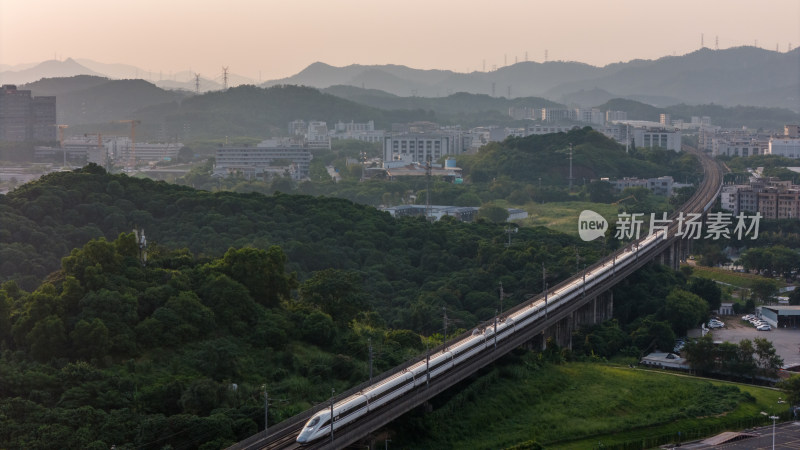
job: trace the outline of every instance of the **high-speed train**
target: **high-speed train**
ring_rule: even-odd
[[[330,435],[332,426],[334,431],[353,422],[410,391],[426,384],[432,379],[447,373],[473,357],[492,350],[497,344],[529,326],[538,319],[579,297],[582,292],[592,288],[639,258],[647,257],[655,248],[660,240],[664,238],[666,231],[661,230],[648,236],[618,253],[615,258],[586,272],[584,279],[578,278],[566,285],[558,288],[543,298],[515,310],[502,318],[495,319],[494,323],[476,328],[470,335],[450,344],[440,351],[334,404],[332,409],[326,408],[313,415],[296,438],[297,443],[306,444]]]

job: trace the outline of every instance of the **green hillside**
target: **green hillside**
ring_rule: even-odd
[[[540,176],[543,186],[565,186],[569,181],[569,145],[573,144],[573,176],[576,184],[605,177],[615,178],[628,176],[651,177],[670,175],[678,181],[696,182],[702,175],[693,156],[687,153],[636,148],[626,154],[624,146],[596,131],[587,127],[564,133],[533,135],[522,138],[510,138],[501,143],[492,143],[484,147],[475,155],[462,155],[457,158],[457,164],[462,167],[474,182],[490,181],[501,177],[520,182],[537,183]]]

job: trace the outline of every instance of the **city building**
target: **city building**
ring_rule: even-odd
[[[399,206],[381,208],[382,211],[389,212],[392,217],[425,217],[428,212],[430,220],[439,220],[443,217],[448,216],[453,217],[465,222],[473,222],[480,209],[479,207],[465,207],[451,206],[431,205],[429,208],[425,205],[403,205]],[[509,220],[520,220],[528,217],[527,211],[516,209],[508,209],[509,215]]]
[[[305,141],[305,146],[310,149],[316,149],[331,150],[331,140],[326,122],[320,121],[314,121],[306,122],[303,120],[296,120],[288,124],[289,137]]]
[[[573,121],[577,120],[576,111],[571,109],[555,108],[542,108],[541,121],[549,123],[555,123],[565,121]]]
[[[619,111],[607,110],[605,118],[606,122],[625,121],[627,120],[627,112],[623,111]]]
[[[679,153],[682,150],[681,145],[681,140],[682,136],[680,131],[674,131],[663,128],[637,128],[631,129],[633,141],[637,147],[644,147],[648,148],[659,147],[663,149],[672,150]]]
[[[626,177],[618,180],[609,181],[617,192],[620,192],[627,188],[636,187],[641,187],[646,188],[656,195],[667,196],[671,196],[675,188],[683,186],[676,184],[671,176],[664,176],[660,177],[646,179]]]
[[[724,185],[721,194],[721,209],[731,212],[735,216],[741,213],[760,213],[764,219],[795,219],[800,218],[800,185],[792,185],[790,181],[782,181],[775,178],[760,178],[752,177],[748,185]]]
[[[740,156],[745,157],[750,156],[767,154],[769,150],[769,141],[766,137],[740,132],[723,132],[718,134],[711,139],[711,148],[712,156]]]
[[[290,175],[292,179],[299,180],[308,178],[310,163],[313,157],[307,148],[282,141],[264,141],[254,147],[219,147],[216,151],[216,164],[214,170],[214,176],[225,176],[231,174],[241,174],[248,177],[259,177]]]
[[[126,136],[114,136],[105,141],[108,158],[117,165],[124,165],[128,164],[132,161],[135,163],[148,162],[170,161],[177,158],[179,150],[183,147],[183,143],[162,143],[132,142],[130,138]],[[96,156],[102,158],[102,155]]]
[[[341,121],[335,124],[334,128],[330,133],[330,139],[335,140],[351,139],[366,142],[382,142],[386,134],[384,130],[376,130],[374,126],[374,121],[369,121],[365,123],[358,123],[352,122],[346,123]]]
[[[800,138],[794,138],[786,136],[781,137],[774,137],[769,139],[768,146],[766,154],[775,155],[791,158],[800,158]]]
[[[472,144],[475,137],[472,133],[463,131],[458,127],[448,127],[442,128],[437,126],[434,132],[407,132],[393,133],[384,137],[383,142],[383,152],[384,162],[399,161],[425,163],[429,157],[431,161],[437,161],[442,157],[466,153],[472,148]],[[409,127],[397,127],[399,128],[417,130],[424,129],[429,130],[428,122]],[[490,134],[494,129],[489,129]]]
[[[601,126],[605,124],[605,114],[600,110],[596,108],[586,109],[588,108],[579,108],[575,110],[576,120],[581,122],[588,123]]]
[[[395,161],[418,162],[423,163],[427,161],[438,161],[441,157],[454,154],[450,152],[451,146],[451,136],[436,134],[403,134],[401,135],[385,136],[383,148],[384,156],[384,162]]]
[[[3,85],[0,89],[0,141],[26,142],[35,141],[57,141],[56,112],[56,96],[43,96],[31,97],[31,90],[18,90],[15,85]]]

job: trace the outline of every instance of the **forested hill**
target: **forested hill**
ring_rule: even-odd
[[[697,182],[703,175],[694,157],[688,153],[641,148],[634,146],[626,153],[625,146],[588,127],[568,132],[529,136],[521,138],[511,138],[499,143],[491,143],[485,146],[476,155],[459,155],[457,162],[469,175],[472,182],[477,183],[503,177],[522,182],[536,183],[539,176],[544,185],[566,185],[569,175],[569,145],[573,145],[573,176],[577,184],[604,177],[655,177],[669,175],[682,182]]]
[[[441,342],[443,307],[447,309],[451,335],[490,319],[499,307],[497,287],[501,281],[507,294],[506,308],[542,288],[541,266],[546,265],[549,285],[567,276],[580,262],[595,260],[603,248],[542,228],[522,228],[508,247],[503,225],[484,222],[469,224],[447,218],[434,224],[421,219],[397,220],[372,208],[337,199],[283,194],[212,193],[123,175],[110,175],[92,164],[78,171],[51,174],[0,197],[0,408],[0,448],[188,448],[219,449],[264,429],[262,384],[276,400],[269,412],[273,424],[326,399],[332,386],[340,392],[366,379],[368,341],[375,347],[375,370],[381,372],[424,350],[421,334],[434,346]],[[147,265],[142,264],[132,228],[144,228],[148,241]]]
[[[305,279],[313,272],[328,268],[359,271],[368,282],[366,286],[378,309],[390,304],[399,311],[415,302],[421,286],[430,283],[429,290],[444,289],[458,303],[471,291],[491,292],[502,279],[509,292],[537,292],[541,289],[540,264],[545,263],[554,278],[563,276],[574,267],[575,247],[583,245],[576,239],[544,229],[522,229],[515,239],[521,245],[506,249],[502,244],[506,238],[502,226],[485,223],[470,224],[448,221],[430,224],[418,219],[396,220],[386,213],[341,199],[280,194],[270,196],[224,192],[213,193],[124,175],[110,175],[97,166],[90,165],[79,171],[54,173],[19,188],[0,199],[0,280],[16,280],[26,289],[32,289],[51,272],[60,268],[60,259],[93,238],[103,237],[110,240],[137,227],[143,229],[153,250],[183,248],[200,257],[220,257],[228,248],[280,246],[288,257],[287,268]],[[434,313],[425,323],[439,324]],[[393,317],[408,326],[407,319]],[[473,305],[470,312],[480,316]],[[426,328],[419,322],[417,330]]]

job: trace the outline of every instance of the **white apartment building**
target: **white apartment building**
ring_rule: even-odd
[[[800,158],[800,138],[781,137],[777,138],[774,137],[769,139],[768,148],[766,154],[782,156],[790,158]]]
[[[769,141],[755,137],[730,134],[724,134],[711,139],[712,145],[712,156],[739,156],[743,157],[766,154],[768,153]]]
[[[326,122],[316,121],[311,121],[308,125],[306,136],[307,145],[309,149],[322,149],[331,150],[331,143]]]
[[[404,135],[386,136],[384,140],[383,150],[384,154],[384,162],[397,161],[417,162],[422,163],[427,162],[429,157],[431,161],[438,161],[442,156],[457,154],[451,150],[452,146],[452,136],[439,134],[402,134]]]
[[[538,135],[555,133],[564,132],[568,132],[575,128],[575,125],[556,125],[538,124],[536,125],[531,125],[526,128],[526,135]]]
[[[576,118],[578,121],[602,126],[605,124],[605,114],[600,110],[596,108],[587,109],[585,108],[579,108],[575,110]]]
[[[257,176],[267,174],[275,174],[279,175],[288,172],[295,181],[308,178],[310,163],[313,157],[305,148],[297,146],[279,145],[275,142],[265,141],[254,147],[219,147],[216,151],[216,163],[213,175],[222,176],[230,174],[240,173],[246,176]],[[290,163],[288,165],[282,164],[286,162]]]
[[[545,122],[550,123],[564,121],[573,121],[577,119],[575,110],[568,109],[554,108],[542,108],[541,120]]]
[[[108,154],[109,158],[117,164],[126,164],[133,160],[146,162],[151,161],[158,161],[169,160],[177,158],[179,150],[183,147],[183,143],[157,143],[137,142],[133,143],[129,137],[114,137],[104,141]]]
[[[631,130],[633,141],[637,147],[645,147],[650,148],[657,147],[678,152],[681,152],[681,138],[682,136],[680,131],[672,131],[662,128],[635,128]]]
[[[366,142],[382,142],[386,134],[383,130],[375,130],[374,121],[369,121],[365,123],[359,123],[351,122],[347,123],[339,121],[335,124],[334,128],[330,133],[330,139],[335,140],[351,139]]]
[[[619,111],[607,110],[605,118],[606,122],[622,121],[627,121],[627,112],[623,111]]]

